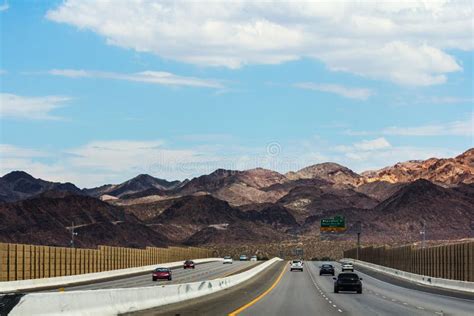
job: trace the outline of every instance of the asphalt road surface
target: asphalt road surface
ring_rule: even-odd
[[[474,315],[474,300],[451,297],[407,288],[382,281],[359,271],[355,271],[363,280],[363,293],[341,292],[337,294],[333,291],[334,281],[330,275],[319,276],[319,262],[306,262],[304,273],[288,272],[275,289],[257,303],[243,311],[240,315],[286,315],[290,314],[303,315],[312,315],[319,313],[326,315],[419,315]],[[336,274],[341,272],[339,263],[333,263],[336,268]]]
[[[320,262],[305,262],[303,272],[290,272],[288,262],[274,265],[254,279],[234,288],[202,298],[161,307],[138,313],[148,315],[283,315],[387,315],[474,315],[474,297],[453,294],[449,295],[437,294],[435,290],[429,292],[413,288],[407,283],[405,287],[399,283],[393,284],[387,279],[382,280],[356,270],[359,276],[363,278],[363,294],[347,292],[334,293],[333,288],[334,281],[330,275],[319,276],[319,268]],[[340,263],[333,263],[336,268],[336,276],[340,271]]]
[[[258,262],[242,261],[234,261],[234,264],[224,264],[221,262],[215,262],[200,264],[196,265],[196,269],[185,269],[181,268],[172,269],[172,280],[170,281],[165,280],[153,281],[152,280],[151,272],[146,274],[105,281],[82,285],[72,286],[64,288],[65,291],[84,290],[109,289],[118,288],[144,287],[170,284],[187,283],[212,279],[226,276],[249,268],[255,266]],[[59,291],[57,289],[53,291]]]

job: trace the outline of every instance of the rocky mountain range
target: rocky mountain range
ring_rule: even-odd
[[[70,229],[73,224],[79,233],[78,245],[85,246],[104,244],[131,246],[144,245],[184,244],[193,245],[231,243],[273,242],[308,236],[319,236],[319,219],[340,215],[345,217],[348,224],[347,238],[352,234],[351,225],[358,221],[363,223],[364,239],[376,241],[399,242],[419,239],[419,231],[424,224],[427,229],[427,238],[461,238],[469,235],[471,222],[474,222],[474,148],[469,150],[454,158],[404,162],[379,170],[358,174],[343,166],[333,163],[322,163],[284,174],[260,168],[242,171],[219,169],[210,174],[183,181],[169,181],[146,175],[140,175],[123,183],[88,189],[80,189],[70,183],[58,183],[37,179],[22,171],[14,171],[0,178],[0,241],[19,242],[36,242],[42,244],[67,245],[70,238]]]

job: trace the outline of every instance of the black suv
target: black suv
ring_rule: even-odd
[[[355,291],[360,294],[361,292],[362,294],[362,284],[361,282],[362,278],[358,278],[360,277],[355,273],[340,273],[337,278],[332,278],[335,280],[334,287],[334,291],[335,293],[339,293],[339,291]]]
[[[320,276],[326,274],[331,274],[333,276],[335,275],[335,271],[333,266],[330,264],[324,264],[322,265],[321,265],[319,274]]]

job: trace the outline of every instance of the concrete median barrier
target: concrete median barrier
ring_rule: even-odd
[[[411,273],[375,264],[353,259],[342,259],[342,261],[348,261],[353,262],[356,267],[359,266],[367,269],[385,274],[401,279],[426,286],[434,287],[451,290],[465,292],[474,293],[474,282],[463,281],[438,278]]]
[[[252,278],[276,262],[283,260],[279,258],[274,258],[247,271],[227,277],[207,281],[170,285],[161,285],[149,287],[80,291],[76,291],[53,293],[34,293],[25,295],[11,311],[9,315],[57,315],[61,314],[76,315],[114,315],[141,310],[152,308],[195,298],[203,296],[223,290],[239,284]]]
[[[105,280],[129,276],[150,272],[157,267],[164,267],[173,268],[182,266],[184,261],[175,261],[177,262],[164,263],[146,266],[108,271],[59,277],[14,281],[0,282],[0,293],[24,292],[52,288],[57,288],[93,282],[103,281]],[[207,258],[205,259],[194,259],[195,264],[199,264],[218,261],[222,261],[222,258]]]

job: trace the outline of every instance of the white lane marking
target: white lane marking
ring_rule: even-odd
[[[338,309],[338,312],[342,313],[342,310],[340,309]]]
[[[434,312],[439,315],[444,315],[444,313],[442,312]]]
[[[385,299],[386,299],[386,296],[381,296]]]
[[[331,304],[332,304],[332,301],[329,300],[328,302]]]
[[[408,305],[408,303],[407,302],[403,302],[403,305]]]
[[[325,298],[326,300],[330,300],[326,297]]]
[[[337,306],[333,304],[333,308],[334,306],[336,309]]]
[[[424,310],[424,308],[420,306],[417,306],[418,309],[423,310]]]
[[[392,302],[397,302],[397,300],[395,299],[391,299]]]

